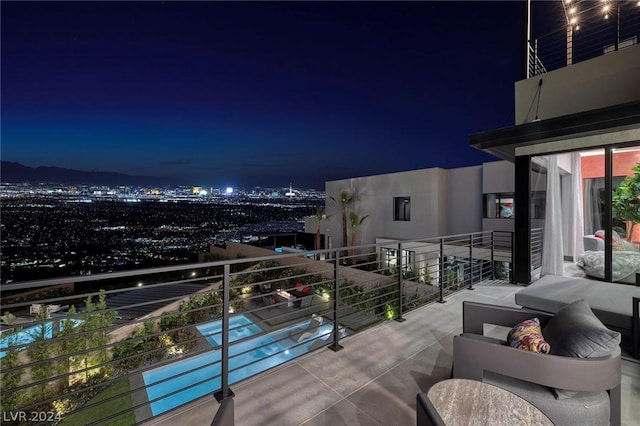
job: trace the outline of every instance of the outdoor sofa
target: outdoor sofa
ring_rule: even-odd
[[[586,300],[593,312],[607,327],[617,331],[630,339],[632,355],[638,358],[640,349],[640,320],[639,316],[640,294],[640,287],[632,285],[605,282],[579,277],[569,277],[550,275],[545,275],[537,281],[519,291],[515,296],[515,303],[524,308],[555,314],[566,305],[581,299]]]
[[[543,412],[557,426],[574,425],[586,426],[606,425],[619,426],[621,422],[621,366],[620,333],[607,329],[597,318],[583,299],[564,307],[555,315],[520,308],[491,305],[467,301],[463,302],[463,333],[453,339],[453,377],[482,381],[501,387],[523,398]],[[542,337],[550,346],[550,353],[541,353],[508,345],[505,339],[496,336],[496,331],[504,329],[484,325],[493,325],[515,329],[522,321],[538,318]]]
[[[630,242],[620,237],[616,231],[613,231],[612,244],[612,277],[614,282],[618,282],[632,284],[636,284],[636,274],[640,274],[640,250]],[[586,235],[583,237],[584,253],[578,257],[577,266],[583,270],[588,276],[600,279],[605,279],[605,244],[603,231],[599,231],[594,235]]]

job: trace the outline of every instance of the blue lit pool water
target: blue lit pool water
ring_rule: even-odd
[[[143,373],[144,380],[152,412],[155,416],[203,396],[213,393],[221,387],[221,350],[214,350],[204,354],[177,361],[168,365]],[[322,324],[317,334],[301,344],[287,338],[292,330],[308,326],[309,320],[284,329],[256,337],[231,345],[229,349],[229,384],[233,384],[309,352],[311,344],[318,337],[325,339],[331,334],[333,323]],[[234,341],[263,332],[261,328],[241,314],[230,319],[230,341]],[[220,329],[222,321],[216,321],[196,328],[205,336]],[[212,346],[219,347],[220,332],[207,338]],[[234,336],[233,331],[234,325],[246,328]]]
[[[42,324],[39,324],[14,333],[8,333],[0,337],[0,349],[6,349],[11,342],[11,346],[21,345],[25,345],[33,342],[42,335]],[[53,332],[53,326],[51,321],[44,323],[45,328],[44,335],[44,339],[51,339]],[[81,324],[82,320],[71,319],[74,328]],[[0,358],[2,358],[6,355],[6,351],[0,351]],[[64,319],[59,323],[61,328],[62,326]],[[27,347],[21,347],[17,350],[23,350]]]
[[[229,341],[232,342],[251,336],[262,333],[264,330],[244,315],[237,315],[229,318]],[[197,326],[198,331],[204,336],[213,347],[221,346],[222,338],[221,332],[222,326],[222,321],[218,320],[213,322]]]

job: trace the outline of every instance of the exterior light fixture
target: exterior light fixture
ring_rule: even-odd
[[[571,7],[569,11],[569,13],[573,15],[575,14],[577,10],[575,6],[573,7]]]
[[[575,25],[577,24],[577,19],[578,18],[575,17],[571,18],[570,23],[570,24]]]

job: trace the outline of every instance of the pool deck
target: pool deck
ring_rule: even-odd
[[[406,322],[388,321],[345,339],[341,343],[344,349],[338,352],[323,348],[233,386],[236,425],[416,425],[415,400],[417,392],[425,392],[435,383],[450,377],[453,336],[462,332],[462,301],[467,300],[495,304],[515,306],[514,295],[521,288],[501,281],[489,281],[476,285],[474,291],[464,290],[447,298],[446,304],[434,303],[405,314]],[[211,395],[145,423],[156,426],[201,426],[210,424],[220,404]],[[622,420],[624,426],[633,426],[640,415],[640,366],[639,362],[624,360],[622,368]]]

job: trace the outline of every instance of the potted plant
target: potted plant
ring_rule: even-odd
[[[612,197],[612,210],[614,218],[623,221],[627,223],[626,232],[626,239],[631,241],[635,225],[640,223],[640,163],[638,163],[631,168],[634,174],[626,177],[613,192]]]

